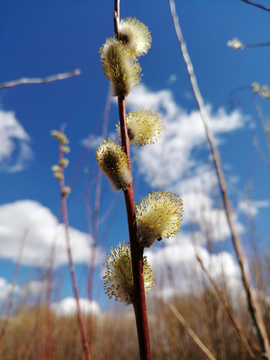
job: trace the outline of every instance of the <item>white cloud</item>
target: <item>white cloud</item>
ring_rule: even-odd
[[[0,253],[0,257],[16,261],[20,243],[23,235],[26,230],[28,231],[23,251],[22,264],[33,266],[52,266],[57,267],[66,264],[68,261],[64,228],[63,224],[58,224],[57,218],[53,215],[49,209],[34,201],[27,200],[1,205],[0,208],[0,240],[1,244]],[[88,263],[90,258],[92,240],[91,236],[73,228],[69,227],[70,242],[74,263]],[[103,256],[99,248],[97,250],[97,263],[101,261]]]
[[[147,180],[152,186],[163,188],[168,186],[185,178],[188,170],[191,174],[198,171],[198,166],[202,166],[199,160],[193,154],[194,150],[202,148],[206,149],[207,144],[205,130],[198,109],[188,113],[179,107],[174,100],[172,94],[169,90],[163,90],[156,92],[151,92],[143,85],[139,85],[135,87],[131,96],[127,98],[127,107],[132,110],[138,110],[142,108],[151,109],[161,113],[162,118],[166,125],[166,130],[163,136],[156,144],[149,146],[145,146],[137,151],[141,173],[145,175]],[[211,107],[209,104],[206,108],[210,128],[215,135],[218,142],[220,142],[220,135],[236,130],[244,126],[246,119],[237,111],[227,114],[223,109],[219,109],[216,113],[212,113]]]
[[[238,206],[239,210],[243,212],[249,216],[255,216],[257,215],[260,208],[268,208],[270,204],[270,202],[267,200],[255,201],[247,200],[243,200],[239,202]]]
[[[167,85],[171,85],[173,83],[177,80],[177,75],[175,74],[171,74],[167,82]]]
[[[23,170],[27,166],[29,162],[33,157],[33,153],[29,145],[30,141],[30,137],[16,118],[14,112],[6,112],[0,109],[0,171],[13,172],[17,172]]]
[[[131,110],[136,110],[144,108],[160,112],[166,125],[166,130],[162,137],[156,144],[135,149],[138,160],[138,169],[143,175],[152,188],[172,191],[178,193],[183,198],[184,206],[183,225],[190,221],[195,222],[202,233],[210,235],[212,240],[224,240],[229,236],[230,232],[223,207],[217,209],[217,205],[212,199],[212,194],[217,190],[219,194],[219,188],[215,170],[213,168],[205,131],[199,111],[195,110],[188,113],[184,110],[174,101],[172,93],[168,90],[163,90],[156,92],[152,92],[143,85],[138,85],[133,91],[132,95],[127,98],[127,107]],[[209,126],[215,136],[218,145],[225,141],[221,136],[243,127],[247,120],[239,111],[234,111],[228,114],[221,107],[216,113],[212,112],[211,106],[207,105],[206,110]],[[236,229],[240,233],[245,230],[238,221],[236,214],[233,214]]]
[[[82,146],[86,147],[87,148],[96,150],[103,141],[103,140],[107,140],[108,136],[111,140],[116,140],[117,136],[116,130],[115,132],[108,133],[110,134],[105,138],[107,139],[103,139],[102,136],[95,136],[92,134],[88,137],[82,140],[81,142]]]
[[[240,268],[230,253],[224,251],[218,254],[210,254],[205,248],[200,245],[194,245],[191,238],[184,233],[180,233],[174,238],[162,240],[164,247],[146,249],[145,253],[149,264],[152,269],[155,276],[155,281],[165,296],[170,296],[174,294],[188,294],[192,293],[197,294],[204,289],[205,284],[210,285],[196,258],[196,253],[200,256],[206,269],[210,272],[215,281],[220,284],[224,281],[227,283],[238,283],[240,276]]]
[[[58,316],[70,316],[76,314],[77,310],[77,304],[75,299],[70,297],[68,297],[64,299],[57,303],[52,304],[51,308],[53,309]],[[99,305],[96,301],[91,301],[87,299],[82,299],[82,297],[79,301],[81,310],[84,314],[87,314],[92,313],[96,315],[100,314],[101,311]]]
[[[6,279],[0,277],[0,300],[6,300],[8,297],[12,292],[14,287],[11,283],[7,283]],[[14,294],[18,294],[20,293],[20,289],[19,286],[16,285],[14,290]]]

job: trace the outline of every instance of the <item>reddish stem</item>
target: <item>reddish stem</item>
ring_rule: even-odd
[[[151,356],[148,327],[147,312],[145,298],[143,271],[143,250],[138,246],[137,237],[137,230],[135,206],[133,186],[133,182],[131,182],[128,188],[124,192],[126,207],[128,222],[130,241],[134,287],[134,307],[137,329],[140,352],[140,359],[150,360]],[[130,149],[129,140],[127,132],[126,121],[125,97],[119,97],[118,102],[120,123],[122,146],[127,156],[129,169],[131,172]]]
[[[69,264],[70,271],[71,275],[74,294],[76,299],[77,307],[77,315],[79,327],[80,328],[82,345],[86,360],[91,360],[91,356],[89,351],[89,347],[87,339],[85,327],[79,301],[79,295],[77,281],[76,277],[74,264],[72,258],[71,248],[70,245],[69,230],[67,206],[67,198],[64,194],[62,196],[65,185],[64,176],[64,172],[62,168],[63,179],[59,181],[60,185],[61,197],[61,209],[64,223],[65,227],[65,234]],[[63,152],[60,151],[61,144],[59,144],[59,163],[63,157]]]

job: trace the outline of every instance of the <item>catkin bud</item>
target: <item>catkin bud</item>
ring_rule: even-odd
[[[147,144],[154,144],[161,136],[165,129],[165,124],[161,119],[159,114],[155,113],[151,110],[142,110],[138,111],[133,111],[128,114],[126,119],[128,135],[130,140],[130,143],[137,146],[143,146]],[[120,135],[120,128],[119,124],[116,127]]]
[[[61,167],[58,165],[53,165],[51,169],[53,172],[61,172]]]
[[[104,71],[104,75],[106,75],[112,86],[112,92],[113,96],[121,96],[126,97],[131,91],[134,85],[139,83],[140,79],[140,75],[141,69],[138,63],[133,51],[125,47],[122,41],[118,41],[118,40],[114,38],[106,39],[106,42],[100,50],[102,65]]]
[[[67,186],[63,188],[62,192],[62,196],[67,196],[69,193],[70,195],[71,189],[69,186]]]
[[[138,223],[137,234],[138,242],[141,247],[150,247],[156,239],[167,238],[174,235],[176,231],[180,231],[180,223],[182,219],[183,205],[182,200],[177,195],[170,192],[152,192],[147,198],[142,200],[140,206],[136,206],[137,211],[136,215],[136,219]]]
[[[66,144],[70,143],[69,142],[65,134],[62,133],[56,130],[53,130],[51,133],[51,135],[57,139],[59,143]]]
[[[67,167],[69,164],[69,160],[66,158],[62,158],[59,162],[60,166],[63,168]]]
[[[122,41],[126,47],[132,49],[135,53],[136,56],[140,56],[147,53],[151,45],[151,41],[152,41],[150,33],[145,25],[134,18],[134,20],[130,17],[125,19],[121,19],[119,27],[118,39]]]
[[[121,189],[125,190],[129,185],[132,180],[132,177],[129,169],[128,168],[128,162],[127,157],[118,142],[112,141],[109,138],[108,141],[103,140],[103,144],[101,144],[96,153],[97,162],[105,174],[114,189],[117,190]]]
[[[63,180],[64,176],[63,178],[63,173],[61,172],[57,172],[59,171],[55,172],[54,173],[55,178],[59,180],[59,181],[62,180]]]
[[[61,146],[60,149],[61,152],[64,153],[69,153],[70,152],[70,148],[67,146]]]

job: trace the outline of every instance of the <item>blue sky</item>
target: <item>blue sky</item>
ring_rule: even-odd
[[[0,0],[0,42],[2,55],[0,61],[0,83],[25,77],[43,77],[80,68],[80,76],[48,84],[22,85],[0,90],[0,113],[1,125],[0,164],[2,189],[0,199],[0,284],[5,294],[12,279],[21,236],[25,227],[28,231],[18,283],[18,296],[27,282],[40,281],[45,258],[56,233],[56,221],[59,211],[59,187],[50,170],[51,166],[57,162],[57,145],[50,132],[66,123],[66,134],[70,141],[71,152],[68,156],[70,164],[66,171],[67,185],[75,175],[71,196],[68,200],[70,224],[74,239],[74,257],[80,286],[81,296],[85,298],[85,281],[91,250],[92,217],[86,215],[89,208],[92,212],[97,166],[95,158],[96,145],[101,139],[103,115],[109,89],[109,82],[103,74],[98,52],[108,37],[113,37],[113,1],[29,1]],[[168,1],[130,1],[121,2],[121,17],[135,17],[148,26],[152,36],[152,46],[147,55],[139,59],[143,75],[141,84],[137,86],[127,100],[128,110],[152,109],[160,112],[167,127],[165,135],[156,145],[132,150],[136,160],[134,164],[134,177],[136,204],[151,191],[160,189],[176,191],[184,199],[183,231],[174,239],[154,245],[148,253],[154,271],[156,261],[167,252],[190,254],[191,263],[194,253],[189,232],[189,220],[198,225],[197,245],[203,253],[206,261],[218,262],[218,248],[234,277],[238,276],[224,214],[216,197],[219,193],[197,107],[172,23]],[[255,82],[270,86],[270,73],[269,69],[270,47],[237,50],[228,47],[227,42],[237,36],[244,44],[269,42],[270,27],[269,14],[237,0],[215,1],[176,1],[176,9],[201,92],[207,105],[209,121],[218,143],[229,192],[236,213],[235,222],[248,250],[249,245],[246,216],[247,207],[252,211],[257,228],[257,238],[262,249],[269,249],[269,169],[264,165],[253,144],[252,135],[256,133],[263,150],[267,154],[266,140],[254,104],[251,89],[236,94],[241,106],[230,107],[225,97],[232,89]],[[114,194],[103,176],[102,185],[100,219],[112,206],[113,210],[100,226],[98,244],[98,266],[96,270],[94,298],[105,309],[106,300],[102,293],[101,266],[110,247],[127,238],[127,226],[123,194]],[[72,295],[63,239],[60,230],[54,276],[62,279],[61,299]],[[206,240],[204,231],[207,226],[212,226],[215,254],[208,258],[205,249]],[[109,136],[115,136],[115,125],[118,121],[116,102],[112,99],[109,116]],[[256,98],[265,115],[270,113],[270,100],[262,100],[258,94]],[[252,180],[251,202],[245,202],[245,191]],[[85,150],[82,142],[91,135],[93,146]],[[178,270],[179,263],[184,260],[180,257],[173,263]],[[200,220],[202,208],[207,220]],[[89,171],[87,175],[83,171],[85,166]],[[185,292],[184,286],[178,287]]]

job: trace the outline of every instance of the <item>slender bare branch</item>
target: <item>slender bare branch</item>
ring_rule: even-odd
[[[270,8],[268,8],[264,6],[253,2],[249,0],[239,0],[244,2],[246,3],[254,6],[264,10],[267,11],[269,11],[270,13]]]
[[[225,180],[223,174],[219,154],[215,144],[214,138],[210,130],[203,100],[197,82],[192,63],[187,50],[186,44],[183,37],[177,15],[176,13],[174,0],[169,0],[171,12],[177,37],[180,45],[183,57],[186,64],[193,91],[199,107],[199,109],[213,157],[215,167],[224,204],[226,215],[233,241],[233,243],[241,270],[242,278],[247,295],[248,301],[248,306],[255,325],[257,329],[259,340],[261,345],[270,360],[270,346],[262,316],[254,291],[252,287],[247,267],[244,258],[240,240],[234,227],[231,210],[231,206],[228,198]]]
[[[61,197],[61,209],[65,230],[65,235],[66,241],[67,251],[72,282],[74,294],[76,299],[77,307],[77,317],[80,330],[81,334],[81,338],[84,354],[86,360],[91,360],[91,356],[90,354],[84,322],[80,305],[80,301],[75,269],[72,257],[71,249],[70,245],[69,228],[68,218],[67,205],[67,198],[64,194],[65,183],[64,172],[62,168],[61,171],[63,176],[61,180],[59,180]],[[62,144],[59,143],[59,163],[64,158],[63,153],[61,149]],[[64,127],[62,127],[61,132],[64,132]]]
[[[46,84],[54,81],[61,80],[72,77],[80,75],[81,71],[79,69],[75,69],[75,70],[71,72],[61,73],[42,78],[23,78],[16,80],[0,84],[0,89],[5,88],[13,87],[14,86],[24,84]]]
[[[169,308],[187,332],[194,341],[200,348],[210,360],[217,360],[214,356],[210,351],[202,342],[197,336],[191,328],[186,321],[173,304],[172,302],[167,299],[165,299],[161,292],[158,288],[159,287],[155,286],[155,290],[158,294],[158,295],[162,300]]]

